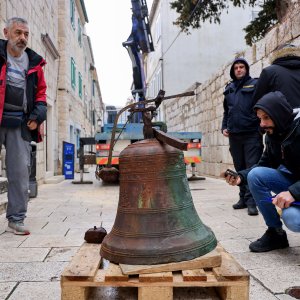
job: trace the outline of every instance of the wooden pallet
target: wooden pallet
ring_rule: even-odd
[[[221,253],[222,259],[221,266],[212,268],[157,273],[133,275],[124,275],[118,265],[109,262],[108,268],[104,269],[100,269],[101,258],[99,253],[101,245],[84,243],[75,255],[70,263],[65,269],[61,277],[61,300],[81,300],[88,299],[90,288],[107,286],[110,287],[138,287],[138,300],[147,300],[151,299],[160,300],[169,300],[173,299],[173,287],[214,287],[222,300],[249,300],[249,273],[246,271],[219,245],[216,249]]]

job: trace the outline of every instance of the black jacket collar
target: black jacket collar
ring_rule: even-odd
[[[45,63],[44,59],[41,56],[31,49],[27,47],[25,50],[26,54],[27,53],[29,60],[29,68],[31,68],[35,66],[40,64],[44,65]],[[0,55],[3,59],[7,60],[7,40],[0,39]]]

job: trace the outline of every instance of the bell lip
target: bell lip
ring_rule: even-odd
[[[217,240],[214,234],[211,232],[212,236],[210,240],[205,243],[201,247],[197,246],[190,249],[185,249],[180,253],[176,251],[173,252],[159,253],[155,255],[148,255],[144,254],[134,255],[128,251],[129,252],[121,252],[117,253],[113,251],[111,251],[102,244],[100,251],[100,256],[114,263],[118,263],[134,265],[152,265],[157,264],[177,262],[184,261],[188,261],[207,254],[214,250],[217,246]]]

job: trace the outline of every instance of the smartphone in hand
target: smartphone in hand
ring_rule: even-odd
[[[225,176],[226,178],[229,174],[229,176],[234,176],[232,177],[237,178],[239,176],[238,173],[230,169],[227,169],[225,172]]]

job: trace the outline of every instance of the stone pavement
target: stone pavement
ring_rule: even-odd
[[[46,184],[39,186],[38,197],[29,202],[27,224],[31,229],[32,234],[28,236],[17,236],[5,232],[6,224],[5,214],[0,215],[0,299],[19,300],[53,300],[60,299],[60,275],[68,262],[82,243],[85,231],[95,225],[101,225],[109,231],[113,224],[118,202],[118,186],[104,185],[93,179],[94,175],[92,171],[88,174],[84,174],[84,180],[94,180],[94,184],[82,185],[73,185],[70,180],[55,184]],[[206,180],[189,182],[194,202],[200,217],[204,223],[212,228],[222,246],[235,257],[240,264],[251,273],[250,300],[290,300],[295,299],[285,294],[285,290],[292,286],[300,286],[300,235],[288,232],[291,248],[260,254],[249,253],[248,244],[262,235],[265,230],[264,224],[261,216],[248,216],[246,210],[233,211],[232,205],[237,199],[238,189],[227,185],[223,180],[206,177]],[[99,288],[94,291],[90,299],[137,299],[136,288]],[[185,300],[194,299],[218,299],[209,289],[187,289],[179,288],[174,290],[174,299],[181,299]]]

